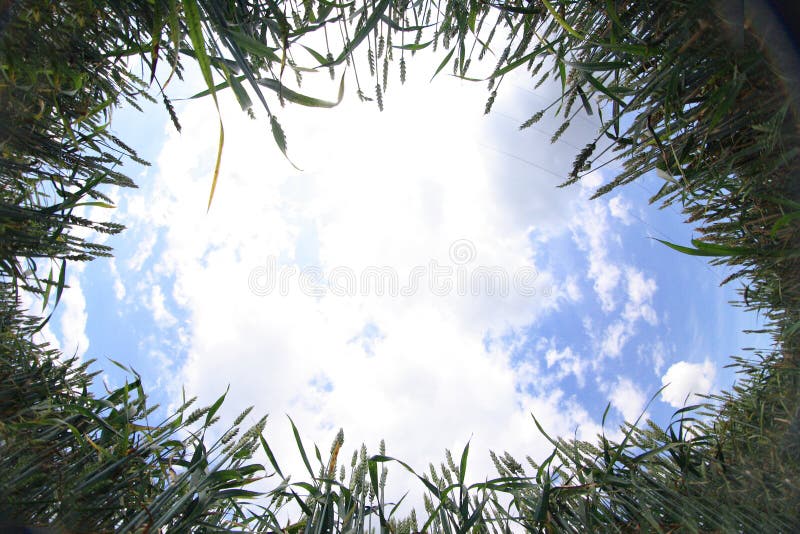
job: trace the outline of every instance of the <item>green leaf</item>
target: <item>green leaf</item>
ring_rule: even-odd
[[[408,492],[406,492],[398,501],[393,507],[388,516],[390,518],[393,516],[396,511],[400,506],[408,494]]]
[[[280,6],[273,0],[267,0],[266,2],[268,9],[278,23],[279,35],[275,35],[276,41],[281,41],[285,37],[284,32],[288,32],[291,27]]]
[[[535,424],[542,435],[555,446],[558,447],[558,442],[551,437],[547,433],[533,414],[531,414],[532,417]]]
[[[207,56],[210,66],[219,69],[227,68],[237,73],[241,70],[239,65],[236,61],[226,58],[214,56]],[[193,58],[197,61],[197,54],[194,50],[184,47],[179,49],[180,53]]]
[[[468,26],[470,30],[474,35],[475,32],[476,22],[478,13],[477,4],[473,4],[470,10],[468,17]]]
[[[291,417],[287,415],[287,417],[291,424],[296,443],[301,455],[304,464],[312,478],[315,476],[312,469],[298,431]]]
[[[304,48],[320,63],[320,66],[327,64],[328,62],[327,58],[318,52],[317,52],[311,48],[305,45],[300,45]]]
[[[209,409],[206,415],[205,424],[204,426],[208,426],[211,420],[224,402],[226,396],[230,389],[230,386],[228,386],[225,393],[215,401]]]
[[[338,16],[322,21],[317,24],[305,25],[294,31],[290,33],[288,37],[294,42],[300,37],[305,34],[313,32],[321,28],[325,27],[341,20],[343,16],[339,15]]]
[[[279,466],[273,453],[266,440],[263,436],[263,434],[259,434],[260,441],[263,448],[271,464],[279,476],[284,479],[286,478],[283,474]]]
[[[620,98],[593,76],[588,72],[583,72],[583,77],[596,89],[607,96],[615,102],[625,108],[626,102]]]
[[[386,16],[385,14],[381,14],[380,19],[391,28],[397,31],[404,32],[418,31],[433,26],[433,24],[410,26],[405,27],[401,26],[390,17]]]
[[[371,462],[381,463],[393,461],[398,463],[411,473],[417,477],[434,496],[440,497],[440,492],[438,488],[425,478],[419,475],[405,462],[396,458],[383,455],[374,455],[368,460]]]
[[[46,309],[49,298],[50,293],[54,284],[53,279],[53,273],[52,264],[51,264],[49,272],[48,278],[45,284],[46,288],[43,296],[42,311]]]
[[[393,45],[393,48],[397,49],[415,51],[420,50],[426,48],[434,42],[433,40],[426,42],[417,44],[413,43],[404,45]]]
[[[482,512],[485,506],[489,499],[489,495],[487,494],[464,524],[460,530],[460,532],[466,533],[470,533],[470,530],[481,517]]]
[[[229,499],[255,498],[263,495],[263,493],[249,490],[239,489],[229,489],[216,493],[217,497],[222,499],[231,498]]]
[[[593,115],[593,110],[587,96],[584,91],[580,86],[576,84],[576,89],[586,112],[589,116]]]
[[[209,210],[212,202],[218,178],[221,165],[221,161],[224,144],[224,128],[221,117],[219,115],[219,137],[217,155],[215,166],[212,179],[212,183],[207,207],[207,211]],[[213,96],[216,102],[216,95]],[[220,110],[217,108],[218,114]]]
[[[677,251],[685,254],[694,256],[711,257],[736,256],[741,255],[751,254],[755,251],[751,249],[735,247],[725,247],[717,245],[712,245],[693,239],[692,242],[697,248],[693,248],[679,245],[657,238],[652,238]]]
[[[368,471],[372,490],[375,496],[379,496],[378,478],[377,469],[377,463],[370,459],[368,463]],[[385,521],[381,503],[378,499],[378,509],[381,525],[385,524]]]
[[[276,54],[277,48],[267,46],[262,42],[242,32],[229,29],[227,29],[227,33],[233,41],[243,49],[255,56],[279,63],[281,61],[280,57]]]
[[[182,0],[186,26],[194,50],[194,54],[203,77],[209,89],[213,87],[213,81],[209,56],[207,55],[201,22],[200,11],[196,0]]]
[[[274,91],[287,100],[294,103],[308,107],[325,108],[332,108],[340,104],[343,98],[344,90],[344,73],[340,82],[339,91],[335,102],[327,101],[312,97],[293,91],[282,84],[279,80],[267,78],[259,79],[257,83]],[[286,148],[281,148],[283,152]],[[273,124],[273,133],[275,127]],[[285,144],[285,138],[283,142]]]
[[[468,441],[462,453],[460,462],[459,475],[459,484],[462,485],[464,484],[465,474],[466,470],[470,444]]]
[[[685,406],[677,410],[673,413],[672,418],[675,418],[675,416],[688,412],[698,410],[696,409],[701,408],[705,406],[702,404],[695,404],[693,405]]]
[[[578,39],[583,40],[584,36],[578,32],[568,24],[566,20],[556,11],[548,0],[541,0],[542,2],[553,17],[569,34]]]
[[[340,3],[330,2],[326,0],[318,0],[319,3],[325,6],[327,6],[333,8],[347,8],[354,4],[355,2]]]
[[[80,202],[73,205],[73,207],[85,206],[98,207],[108,209],[112,209],[116,207],[111,203],[99,201],[88,201],[86,202]]]
[[[240,79],[228,72],[226,72],[226,76],[228,79],[238,102],[242,110],[246,111],[252,108],[253,104],[247,92],[241,83]]]
[[[557,43],[564,38],[562,37],[552,43],[548,42],[534,48],[534,50],[527,54],[511,62],[502,68],[497,70],[487,79],[496,78],[504,75],[538,56],[544,51],[550,50],[553,44]]]
[[[54,306],[55,307],[59,302],[66,284],[65,285],[66,267],[66,260],[62,260],[61,267],[59,271],[59,279],[58,277],[56,296]]]
[[[540,522],[544,521],[547,515],[547,511],[549,507],[549,498],[551,490],[551,482],[549,476],[545,481],[540,498],[538,502],[534,517],[534,521]]]
[[[317,445],[315,443],[314,447],[315,451],[315,455],[318,461],[323,468],[325,465],[322,460],[321,455],[321,454]]]
[[[194,49],[194,54],[204,79],[214,100],[218,115],[219,115],[219,107],[215,91],[215,87],[211,70],[211,63],[209,57],[206,52],[205,41],[202,30],[199,7],[196,0],[183,0],[183,4],[186,24],[188,33]],[[220,114],[219,119],[220,132],[217,155],[207,209],[209,211],[212,202],[219,174],[224,143],[224,128]]]
[[[430,81],[432,81],[438,74],[446,65],[450,60],[454,53],[456,48],[454,46],[445,57],[443,61],[440,64],[433,75]]]
[[[605,71],[614,70],[622,68],[627,68],[629,64],[623,61],[609,61],[607,62],[567,62],[568,65],[580,71],[586,72]]]

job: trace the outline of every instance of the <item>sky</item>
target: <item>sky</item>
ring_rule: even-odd
[[[534,127],[520,132],[517,126],[555,97],[559,88],[547,85],[538,90],[524,77],[505,80],[490,115],[484,116],[486,86],[441,75],[429,82],[435,66],[411,60],[407,85],[392,78],[383,110],[358,100],[350,77],[343,103],[331,110],[275,107],[288,137],[290,163],[275,146],[262,111],[251,121],[226,94],[220,100],[226,138],[221,172],[211,208],[206,210],[217,146],[218,117],[210,98],[175,102],[184,131],[177,133],[161,106],[147,105],[144,114],[122,108],[113,119],[114,131],[153,165],[127,167],[139,189],[110,191],[117,209],[91,208],[89,215],[126,224],[127,230],[104,241],[115,248],[114,259],[69,266],[68,287],[44,335],[66,353],[95,359],[109,388],[124,383],[125,376],[108,358],[135,368],[154,402],[175,407],[184,394],[208,405],[231,387],[220,414],[228,421],[252,404],[251,424],[269,412],[266,436],[281,463],[303,473],[286,414],[293,418],[304,440],[325,449],[343,427],[347,452],[366,444],[372,454],[383,438],[388,452],[420,470],[443,461],[445,448],[457,454],[470,442],[469,480],[478,481],[494,474],[488,450],[543,459],[551,450],[532,420],[532,414],[550,435],[594,440],[608,404],[605,432],[614,436],[620,424],[643,415],[662,425],[695,394],[713,393],[731,386],[735,374],[724,367],[743,346],[768,346],[768,340],[740,333],[759,324],[757,317],[730,306],[737,286],[718,287],[727,272],[669,249],[652,238],[687,244],[695,235],[674,207],[662,209],[646,203],[662,180],[653,175],[593,201],[588,196],[615,174],[613,164],[592,173],[575,186],[559,188],[575,156],[596,129],[595,117],[578,118],[557,144],[548,140],[560,123],[548,115]],[[337,85],[324,74],[307,74],[303,91],[334,101]],[[203,87],[191,76],[172,93],[190,95]],[[388,480],[399,492],[412,483],[394,468]]]

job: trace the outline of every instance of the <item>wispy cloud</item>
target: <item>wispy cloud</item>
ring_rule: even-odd
[[[161,328],[174,326],[178,320],[174,316],[167,308],[165,304],[165,297],[159,284],[151,284],[149,294],[143,295],[143,305],[150,310],[153,316],[154,322]]]
[[[610,257],[610,250],[613,239],[608,218],[608,208],[603,201],[586,203],[585,209],[575,214],[570,225],[573,231],[574,239],[579,248],[586,252],[589,265],[587,275],[593,282],[593,288],[602,306],[602,310],[607,313],[614,311],[617,305],[614,293],[618,286],[622,275],[622,268]],[[583,181],[584,194],[592,189],[597,181],[597,178]]]
[[[632,208],[630,203],[619,193],[608,201],[608,205],[611,216],[616,218],[626,225],[629,225],[634,221],[630,213]]]
[[[585,373],[590,366],[589,361],[583,358],[578,354],[568,345],[559,351],[555,339],[551,338],[543,343],[541,348],[545,348],[544,357],[547,369],[554,373],[553,379],[560,380],[570,375],[574,376],[580,389],[585,386]]]

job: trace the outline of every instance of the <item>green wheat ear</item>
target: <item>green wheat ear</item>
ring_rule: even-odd
[[[492,107],[494,102],[497,95],[497,91],[495,89],[490,95],[487,101],[485,108],[484,114],[486,114],[490,113]]]
[[[580,152],[573,163],[573,168],[569,176],[569,180],[560,186],[570,185],[579,179],[579,173],[585,171],[590,164],[589,159],[595,151],[596,147],[595,143],[589,143]]]
[[[544,114],[546,110],[540,110],[527,120],[519,126],[519,130],[525,129],[530,127],[534,124],[540,121]]]
[[[163,102],[167,110],[171,120],[174,126],[179,133],[181,132],[181,126],[179,122],[178,118],[173,105],[171,101],[166,94],[162,93]]]
[[[543,85],[548,78],[550,74],[550,71],[546,71],[542,76],[536,83],[534,87],[534,89],[538,89],[541,85]]]
[[[375,75],[375,58],[372,49],[370,48],[367,55],[368,59],[368,63],[370,71],[370,75],[373,76]]]
[[[555,143],[567,129],[568,128],[570,124],[570,120],[566,120],[566,121],[562,123],[560,127],[556,131],[551,138],[551,143]]]
[[[250,406],[243,411],[238,415],[234,421],[233,426],[238,426],[244,419],[253,409],[253,406]]]

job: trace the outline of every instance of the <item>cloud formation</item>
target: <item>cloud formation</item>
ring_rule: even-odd
[[[67,277],[67,287],[63,292],[58,311],[60,315],[59,322],[60,331],[59,346],[66,357],[76,356],[81,359],[89,347],[89,341],[86,331],[88,316],[86,309],[86,300],[82,290],[79,274],[72,274]]]
[[[274,147],[262,123],[248,120],[225,100],[226,145],[220,182],[209,214],[205,212],[215,142],[213,105],[208,101],[190,102],[181,113],[184,134],[168,133],[152,184],[129,201],[125,223],[147,229],[126,265],[129,270],[143,269],[145,282],[135,289],[157,322],[185,327],[187,347],[173,386],[212,401],[231,384],[226,409],[232,417],[248,404],[273,415],[268,431],[280,457],[297,457],[283,413],[291,414],[305,438],[325,445],[341,426],[352,439],[374,446],[385,437],[389,451],[423,468],[425,461],[441,457],[445,447],[458,451],[471,438],[476,478],[493,472],[486,450],[490,448],[539,457],[550,449],[530,418],[532,412],[549,432],[591,438],[600,430],[593,414],[557,385],[542,389],[543,377],[573,375],[583,383],[586,363],[567,347],[553,353],[550,366],[534,370],[514,359],[514,350],[526,343],[524,333],[561,306],[581,298],[578,273],[552,273],[541,259],[554,235],[570,236],[555,213],[571,213],[587,201],[576,194],[554,188],[556,177],[532,177],[526,194],[554,212],[553,217],[509,217],[509,211],[518,210],[522,185],[508,178],[521,172],[498,164],[497,140],[487,136],[486,122],[480,112],[483,89],[455,88],[451,82],[408,87],[392,97],[383,115],[352,101],[324,116],[316,110],[286,109],[281,118],[287,128],[292,157],[305,171],[295,171]],[[375,291],[313,294],[303,290],[301,271],[317,268],[318,281],[328,282],[341,266],[357,273],[390,267],[403,282],[419,267],[432,265],[451,269],[453,290],[444,295],[425,284],[409,294],[379,294]],[[251,274],[269,262],[291,276],[287,291],[254,292]],[[527,268],[534,293],[491,294],[492,272],[518,273]],[[564,170],[572,149],[541,144],[533,150],[549,157],[559,152]],[[468,292],[457,291],[462,268],[479,282]],[[472,248],[466,256],[452,247],[467,242]],[[422,129],[418,122],[425,116],[438,117]],[[181,313],[168,308],[173,301]]]
[[[341,426],[346,430],[346,448],[386,439],[388,451],[422,469],[447,448],[457,452],[471,439],[471,476],[478,480],[493,472],[487,449],[540,459],[551,447],[532,422],[532,413],[550,434],[594,439],[606,400],[628,420],[640,416],[648,387],[610,368],[640,331],[663,322],[655,306],[656,277],[623,253],[620,231],[631,223],[631,206],[623,196],[588,201],[589,194],[604,178],[598,172],[588,176],[580,187],[556,189],[574,156],[568,132],[556,146],[535,129],[517,135],[507,118],[519,107],[532,108],[521,91],[497,100],[489,120],[481,115],[484,90],[447,79],[445,83],[411,85],[390,97],[384,114],[351,100],[328,112],[290,108],[279,111],[299,173],[278,151],[262,121],[249,121],[229,98],[221,98],[227,137],[222,169],[211,211],[205,213],[216,146],[216,115],[211,102],[202,100],[182,105],[183,135],[169,131],[146,186],[128,196],[121,221],[136,230],[136,242],[118,263],[125,302],[141,303],[161,330],[143,342],[142,352],[160,372],[159,385],[178,399],[182,388],[210,403],[232,385],[222,416],[230,420],[249,404],[272,416],[266,432],[279,458],[293,458],[285,471],[303,472],[284,413],[292,416],[305,440],[326,446]],[[418,270],[448,269],[449,291],[439,291],[423,278],[413,291],[401,291]],[[499,275],[525,271],[535,292],[493,291]],[[363,273],[375,273],[374,284],[396,276],[397,291],[380,291],[364,282]],[[545,323],[571,311],[575,325],[560,324],[555,336]],[[337,291],[349,279],[352,272],[357,290]],[[554,121],[540,125],[544,132],[558,127]],[[168,348],[154,346],[172,335]],[[577,338],[563,333],[574,325]],[[270,268],[277,278],[268,284]],[[654,355],[660,367],[665,357]]]
[[[643,415],[646,399],[645,395],[629,378],[619,378],[612,388],[609,397],[611,405],[621,413],[626,421],[633,422]],[[646,419],[647,415],[645,414],[642,419]]]
[[[674,408],[679,408],[702,400],[698,395],[709,394],[714,386],[714,380],[716,373],[716,369],[712,361],[706,360],[702,363],[692,363],[685,361],[680,361],[670,366],[661,379],[662,385],[667,386],[662,393],[662,399]]]

